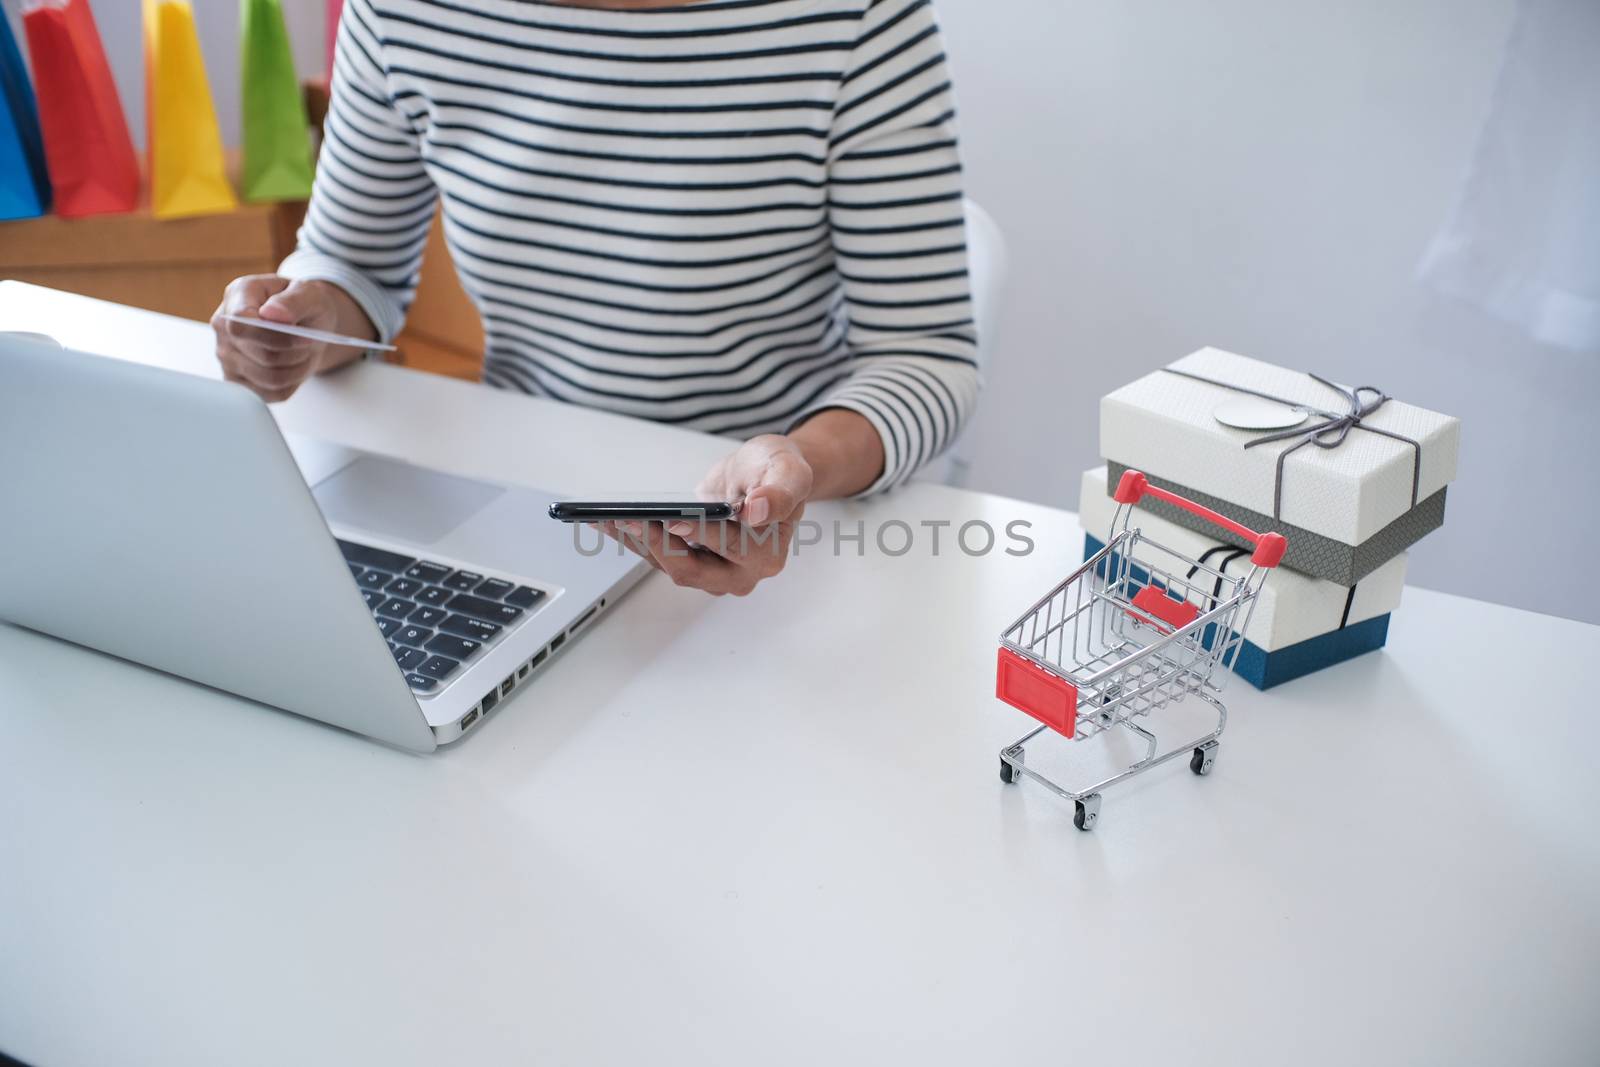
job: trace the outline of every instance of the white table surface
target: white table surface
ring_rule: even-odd
[[[1001,785],[995,753],[1031,723],[992,697],[995,634],[1078,559],[1082,535],[1070,513],[922,484],[882,502],[815,508],[822,521],[1027,520],[1040,550],[1021,558],[918,548],[904,558],[806,553],[752,598],[712,600],[653,577],[471,738],[432,757],[416,757],[12,627],[0,626],[0,1048],[44,1067],[84,1064],[975,1064],[1014,1054],[1017,1062],[1584,1064],[1600,1063],[1600,727],[1588,668],[1600,661],[1600,628],[1411,589],[1384,650],[1262,694],[1235,679],[1217,770],[1200,780],[1176,762],[1107,792],[1101,827],[1079,834],[1067,806],[1034,784]],[[378,365],[312,383],[279,412],[284,427],[468,473],[559,488],[610,481],[686,485],[727,443]],[[208,331],[195,325],[10,283],[0,285],[0,329],[41,329],[77,346],[197,371],[209,367]]]

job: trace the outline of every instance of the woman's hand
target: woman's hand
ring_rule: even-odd
[[[275,275],[243,276],[230,284],[211,323],[217,338],[217,356],[226,380],[242,383],[270,403],[286,400],[312,375],[355,360],[361,351],[286,335],[223,319],[226,313],[371,339],[377,335],[366,315],[348,294],[335,285],[319,281],[295,282]]]
[[[716,594],[748,595],[760,582],[782,572],[807,500],[839,498],[866,490],[882,475],[885,459],[881,438],[865,417],[848,409],[830,408],[817,413],[787,435],[764,435],[751,439],[713,467],[696,490],[701,499],[740,504],[739,522],[700,524],[690,522],[602,524],[601,529],[645,557],[679,584]]]
[[[760,582],[783,571],[797,526],[815,484],[813,470],[797,442],[780,435],[765,435],[746,442],[712,469],[696,491],[701,499],[740,504],[739,521],[722,523],[605,523],[601,528],[610,536],[618,538],[681,586],[700,589],[715,595],[748,595]]]

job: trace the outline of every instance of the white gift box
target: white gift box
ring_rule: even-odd
[[[1268,653],[1395,611],[1400,605],[1408,557],[1402,554],[1387,562],[1351,588],[1279,567],[1268,576],[1255,605],[1244,637]],[[1202,535],[1136,507],[1129,523],[1159,545],[1194,560],[1226,543]],[[1105,466],[1084,472],[1080,496],[1080,522],[1086,532],[1101,542],[1107,542],[1118,505],[1108,492]],[[1225,568],[1230,576],[1250,567],[1247,554]]]
[[[1207,347],[1113,392],[1100,402],[1101,454],[1129,466],[1350,545],[1359,545],[1454,480],[1457,466],[1460,420],[1390,398],[1345,427],[1343,441],[1333,448],[1302,443],[1311,431],[1351,412],[1352,397],[1310,375]],[[1297,406],[1310,412],[1284,439],[1245,446],[1270,434],[1266,431],[1238,429],[1218,421],[1218,408],[1252,398],[1261,393],[1289,403],[1266,406],[1281,412]],[[1364,391],[1355,400],[1359,406],[1369,406],[1379,394]],[[1333,427],[1321,440],[1329,443],[1339,432]]]

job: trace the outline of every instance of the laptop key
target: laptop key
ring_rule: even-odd
[[[442,609],[425,605],[420,607],[408,617],[408,621],[414,625],[431,628],[438,628],[447,617],[448,613]]]
[[[375,610],[388,599],[383,593],[370,590],[364,590],[362,595],[369,609]]]
[[[402,572],[414,562],[414,558],[388,551],[341,540],[337,542],[343,555],[348,562],[385,570],[392,574]]]
[[[385,637],[394,637],[396,630],[400,629],[402,625],[399,620],[391,618],[379,618],[376,620],[378,626]]]
[[[419,673],[431,679],[442,680],[448,677],[456,671],[460,665],[459,661],[440,655],[435,655],[423,662],[417,669]]]
[[[402,577],[395,579],[384,588],[391,596],[413,598],[424,587],[422,583],[416,580]]]
[[[402,620],[406,619],[418,606],[413,602],[402,598],[395,597],[389,600],[376,609],[379,615]]]
[[[439,680],[417,673],[408,673],[405,677],[406,682],[413,690],[423,693],[430,692],[436,688]]]
[[[494,639],[500,632],[502,627],[496,624],[485,622],[462,615],[450,615],[437,627],[442,631],[486,643]]]
[[[436,583],[440,582],[451,573],[451,568],[434,562],[422,560],[414,564],[404,572],[406,576],[427,583]]]
[[[435,607],[443,606],[454,595],[451,590],[436,585],[432,585],[423,589],[415,598],[423,604]]]
[[[442,580],[441,584],[452,590],[463,591],[470,591],[484,580],[484,576],[477,573],[463,570],[457,572]]]
[[[475,595],[495,600],[499,600],[514,589],[513,583],[498,579],[490,578],[483,582],[472,591]]]
[[[520,586],[504,597],[504,602],[520,608],[529,608],[545,595],[542,591],[524,586]]]
[[[507,624],[514,621],[523,614],[523,609],[465,594],[459,594],[450,600],[446,606],[452,611],[485,621],[501,624]]]
[[[397,665],[404,671],[409,671],[413,670],[428,658],[427,654],[415,648],[398,647],[393,650]]]
[[[422,648],[435,635],[433,630],[411,624],[401,625],[397,623],[398,631],[392,635],[394,640],[402,645],[418,648]]]
[[[392,577],[390,573],[375,569],[371,569],[363,572],[356,580],[358,585],[364,589],[381,590],[388,584]]]
[[[353,577],[358,578],[363,574],[366,568],[354,563],[347,563],[348,568],[349,567]]]
[[[427,651],[459,660],[465,660],[471,657],[481,646],[479,642],[449,634],[439,634],[430,640],[423,646]]]

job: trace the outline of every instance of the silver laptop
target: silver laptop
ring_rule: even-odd
[[[642,561],[609,549],[591,557],[574,550],[571,528],[548,519],[549,494],[466,479],[363,453],[319,454],[303,475],[264,403],[241,386],[0,336],[0,618],[36,630],[411,750],[430,751],[480,725],[649,569]]]

